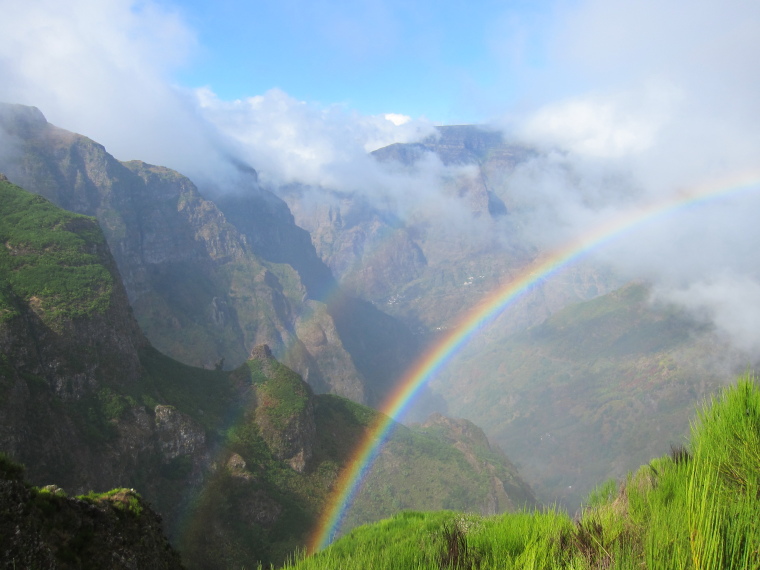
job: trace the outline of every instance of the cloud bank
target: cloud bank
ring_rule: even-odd
[[[553,247],[629,208],[657,202],[700,185],[711,184],[716,190],[727,186],[726,178],[745,172],[760,182],[757,158],[760,154],[760,71],[753,57],[760,49],[760,5],[738,1],[664,1],[586,0],[564,10],[545,73],[561,78],[573,77],[574,91],[538,107],[525,116],[503,116],[499,122],[504,130],[551,151],[518,169],[510,180],[514,197],[526,213],[527,234],[543,247]],[[760,280],[760,261],[753,251],[760,240],[760,225],[754,222],[760,210],[760,185],[754,191],[721,197],[700,205],[683,208],[660,220],[645,224],[606,245],[597,255],[628,277],[654,282],[657,299],[677,302],[705,320],[710,321],[736,345],[753,354],[760,350],[760,320],[755,318]]]
[[[545,150],[541,155],[516,169],[504,183],[524,238],[543,248],[551,247],[625,209],[660,199],[708,180],[755,169],[760,151],[760,69],[754,60],[760,49],[760,5],[740,0],[640,0],[583,0],[572,3],[556,3],[543,22],[551,22],[550,33],[529,33],[531,41],[544,43],[528,48],[514,19],[497,14],[488,28],[489,38],[499,38],[502,22],[507,40],[493,43],[495,57],[504,57],[505,64],[494,69],[497,85],[523,85],[520,114],[508,109],[494,122],[510,136]],[[6,0],[0,22],[0,100],[38,106],[53,124],[91,136],[122,161],[135,158],[173,167],[197,180],[226,173],[231,155],[256,167],[263,185],[294,183],[362,194],[405,218],[420,208],[435,208],[465,224],[472,223],[455,197],[443,194],[441,180],[467,172],[446,168],[432,156],[408,171],[390,171],[367,156],[367,152],[391,143],[416,141],[432,133],[431,122],[394,113],[367,117],[341,105],[329,106],[301,101],[276,88],[235,101],[223,101],[208,87],[175,85],[172,77],[203,48],[180,12],[163,2],[124,0],[94,1]],[[753,193],[721,199],[638,229],[600,250],[599,257],[632,278],[646,278],[655,283],[658,297],[677,302],[712,322],[746,350],[760,350],[760,319],[753,318],[760,288],[760,263],[753,249],[760,240],[760,202]],[[541,60],[531,66],[515,57]],[[489,110],[498,95],[489,95]]]
[[[340,171],[350,176],[348,163],[366,161],[366,152],[393,142],[404,142],[431,134],[432,124],[389,112],[388,116],[363,116],[339,106],[325,107],[297,100],[277,89],[239,101],[222,101],[208,88],[191,88],[175,85],[171,77],[201,49],[194,32],[171,5],[147,0],[75,0],[63,3],[47,0],[10,0],[4,3],[0,31],[4,39],[0,48],[0,100],[37,106],[53,124],[84,134],[104,144],[113,155],[122,160],[140,159],[174,168],[196,179],[225,177],[228,173],[228,156],[245,159],[261,170],[264,179],[279,183],[298,179],[309,184],[352,185],[341,182]]]

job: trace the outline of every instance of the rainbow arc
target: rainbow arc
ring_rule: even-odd
[[[562,269],[603,245],[643,224],[672,214],[682,208],[722,197],[760,189],[760,174],[752,172],[708,184],[614,216],[564,245],[533,261],[508,283],[492,293],[462,317],[448,333],[420,357],[399,381],[396,388],[379,409],[381,413],[367,431],[365,436],[355,449],[350,460],[337,479],[322,515],[309,541],[308,550],[313,552],[327,546],[340,529],[340,524],[361,486],[363,479],[393,428],[396,419],[402,415],[422,387],[434,377],[469,340],[536,284],[549,278]]]

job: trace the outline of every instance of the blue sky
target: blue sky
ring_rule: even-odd
[[[247,2],[239,0],[202,1],[188,0],[173,3],[197,35],[197,47],[175,77],[186,86],[208,86],[223,99],[237,99],[259,94],[276,87],[296,98],[325,105],[342,104],[365,114],[399,113],[416,117],[425,116],[437,123],[477,122],[504,108],[522,93],[517,83],[525,76],[525,68],[539,68],[544,64],[547,34],[551,27],[553,2],[495,1],[466,2],[459,0],[406,2],[370,0],[357,2],[296,0]]]

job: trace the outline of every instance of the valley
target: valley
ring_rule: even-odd
[[[442,127],[437,138],[376,150],[372,159],[396,169],[414,169],[429,159],[445,166],[442,187],[456,213],[421,208],[405,219],[358,194],[303,186],[264,187],[252,168],[241,169],[242,187],[201,189],[177,171],[135,160],[120,163],[97,142],[51,125],[37,108],[3,104],[0,108],[3,150],[0,154],[0,233],[2,237],[0,299],[0,451],[24,465],[30,486],[58,485],[71,494],[133,487],[164,520],[164,528],[187,568],[223,568],[254,563],[281,565],[306,546],[362,443],[368,440],[405,373],[493,292],[508,286],[546,252],[519,229],[521,203],[510,197],[512,171],[539,150],[505,142],[501,135],[470,126]],[[404,511],[455,511],[487,516],[550,505],[575,513],[601,481],[618,480],[685,440],[696,403],[733,381],[740,359],[711,326],[671,304],[654,300],[649,283],[626,281],[607,264],[586,259],[528,287],[473,336],[421,390],[388,433],[341,518],[338,536]],[[54,543],[47,553],[60,558],[71,546]]]

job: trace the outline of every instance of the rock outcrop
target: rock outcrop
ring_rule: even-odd
[[[68,497],[62,489],[52,485],[42,488],[32,487],[21,479],[20,470],[0,456],[0,564],[6,568],[28,568],[69,569],[80,568],[133,570],[144,568],[163,570],[183,568],[179,556],[162,531],[161,518],[133,489],[116,489],[99,495],[93,493],[80,497]]]
[[[250,363],[255,367],[259,367],[262,377],[253,369],[253,387],[256,404],[254,411],[254,420],[264,441],[277,459],[284,461],[298,472],[304,472],[312,457],[316,436],[313,393],[308,385],[296,374],[274,359],[267,345],[253,347]]]

